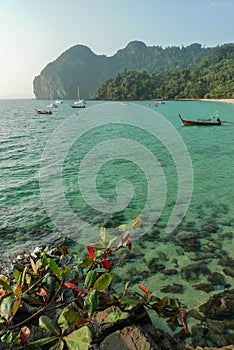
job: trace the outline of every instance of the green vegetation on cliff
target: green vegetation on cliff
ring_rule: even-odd
[[[144,70],[140,71],[129,71],[119,74],[113,78],[108,80],[98,91],[96,97],[97,99],[118,100],[141,100],[157,98],[158,99],[214,98],[234,98],[234,44],[227,44],[217,49],[213,54],[206,57],[192,69],[188,69],[176,70],[175,68],[159,73],[155,73],[151,75]]]
[[[217,48],[205,48],[200,45],[195,43],[185,47],[175,47],[175,46],[163,48],[159,46],[154,46],[148,47],[143,42],[137,41],[132,41],[124,48],[117,51],[113,56],[97,55],[84,45],[77,45],[72,47],[63,53],[53,62],[49,63],[33,81],[33,87],[34,93],[37,99],[48,99],[52,98],[71,99],[77,98],[77,86],[80,86],[82,98],[90,99],[95,98],[98,89],[109,79],[115,77],[118,73],[122,73],[126,70],[130,71],[134,70],[139,72],[143,70],[150,74],[155,74],[173,69],[177,71],[183,69],[190,69],[217,50]]]

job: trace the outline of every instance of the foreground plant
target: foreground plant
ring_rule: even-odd
[[[160,316],[175,324],[179,324],[180,318],[185,332],[188,333],[185,315],[180,309],[178,300],[170,298],[156,299],[151,297],[150,292],[143,285],[139,285],[139,292],[129,292],[129,282],[124,287],[122,293],[117,293],[112,287],[112,258],[117,251],[124,248],[131,250],[132,242],[130,235],[133,229],[143,227],[140,218],[136,217],[130,227],[123,225],[119,226],[118,230],[123,232],[121,239],[116,238],[108,240],[104,226],[100,231],[100,242],[87,245],[86,249],[89,254],[82,259],[76,259],[74,253],[70,254],[64,245],[59,250],[59,255],[52,258],[48,255],[47,247],[36,259],[30,256],[27,262],[15,264],[12,276],[0,276],[0,338],[3,343],[7,343],[10,348],[27,349],[88,349],[92,341],[92,335],[89,325],[94,322],[92,316],[95,311],[103,310],[111,306],[118,306],[119,312],[112,312],[105,322],[113,323],[122,320],[128,316],[127,312],[141,305],[151,308]],[[48,335],[30,342],[30,335],[33,325],[45,330]]]

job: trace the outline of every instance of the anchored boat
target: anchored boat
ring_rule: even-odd
[[[217,126],[221,125],[221,121],[218,117],[216,120],[208,119],[197,119],[197,121],[193,121],[185,119],[184,120],[180,114],[179,113],[179,118],[180,118],[184,125],[189,126],[195,125],[200,126]]]

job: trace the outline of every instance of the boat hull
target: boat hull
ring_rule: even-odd
[[[195,121],[187,120],[182,118],[180,114],[179,116],[181,120],[185,126],[194,126],[192,125],[201,126],[220,126],[221,124],[221,120],[218,119],[217,121],[207,120],[199,120]]]
[[[84,108],[87,106],[83,105],[71,105],[72,108]]]
[[[39,110],[35,109],[36,113],[39,114],[51,115],[52,113],[52,111],[47,111]]]

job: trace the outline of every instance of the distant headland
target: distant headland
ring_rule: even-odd
[[[140,41],[132,41],[124,48],[117,51],[113,56],[97,55],[88,47],[84,45],[75,45],[64,52],[54,61],[49,63],[33,81],[33,89],[36,99],[76,99],[78,86],[80,87],[81,98],[89,99],[130,100],[159,98],[163,99],[202,98],[215,99],[226,98],[233,99],[232,79],[234,72],[234,44],[226,44],[221,46],[206,48],[196,42],[186,47],[180,47],[172,46],[164,48],[160,46],[148,46]],[[129,79],[133,85],[129,89]]]

